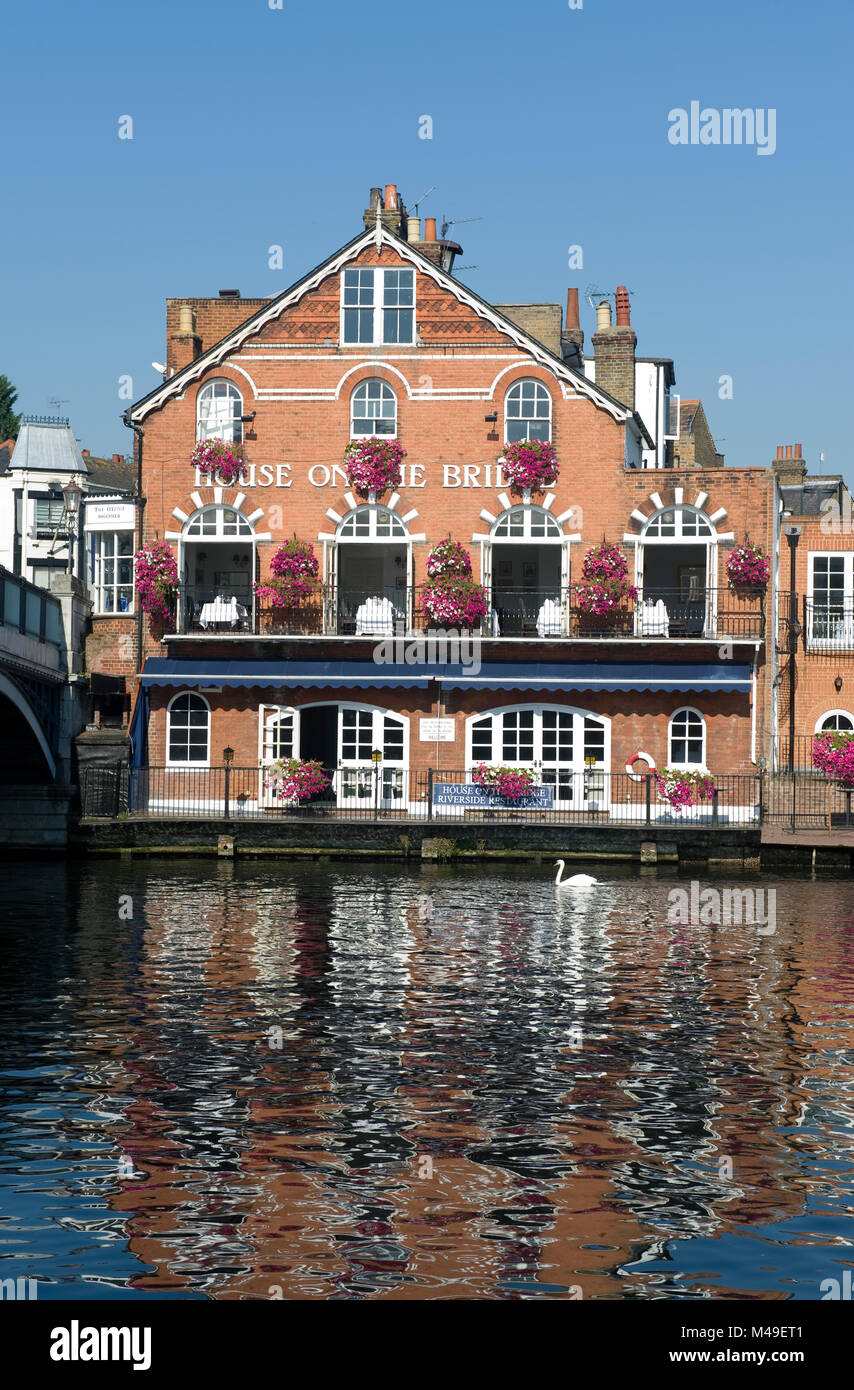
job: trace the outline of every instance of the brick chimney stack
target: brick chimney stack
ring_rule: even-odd
[[[778,482],[782,485],[799,485],[805,477],[807,472],[807,465],[802,456],[802,445],[800,443],[793,445],[777,446],[776,458],[772,460],[772,467],[777,476]]]
[[[562,334],[562,354],[564,361],[572,364],[574,360],[580,366],[583,360],[582,354],[584,335],[580,327],[578,289],[570,287],[567,291],[567,303],[565,325]]]
[[[606,302],[597,309],[597,330],[593,338],[596,383],[618,400],[633,410],[635,406],[635,352],[637,341],[636,335],[631,325],[629,295],[625,286],[618,286],[616,294],[616,325],[610,322],[610,307]],[[607,317],[602,309],[607,308]]]
[[[384,190],[378,186],[370,189],[369,207],[364,210],[363,218],[364,225],[367,230],[372,230],[376,223],[377,208],[380,207],[380,219],[383,225],[394,234],[405,239],[407,232],[407,219],[406,210],[395,184],[387,184]]]
[[[167,345],[167,365],[169,372],[177,372],[194,360],[202,353],[202,342],[197,330],[196,315],[190,304],[179,305],[178,330],[170,335]]]

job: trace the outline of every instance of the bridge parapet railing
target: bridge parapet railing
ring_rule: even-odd
[[[0,626],[49,644],[61,650],[64,645],[64,635],[61,602],[43,589],[0,566]]]

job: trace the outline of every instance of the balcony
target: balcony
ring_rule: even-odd
[[[854,655],[854,602],[841,600],[818,600],[805,598],[803,627],[806,649],[813,652],[848,653]],[[786,617],[786,611],[781,607],[781,615]]]
[[[633,602],[600,616],[580,610],[577,587],[502,589],[476,633],[486,639],[549,639],[761,641],[765,633],[764,595],[739,594],[729,589],[711,590],[687,599],[680,592],[656,588]],[[251,592],[184,589],[179,607],[178,634],[224,635],[368,637],[382,638],[425,632],[438,626],[423,609],[423,588],[346,588],[326,586],[298,607],[286,608],[259,603]]]

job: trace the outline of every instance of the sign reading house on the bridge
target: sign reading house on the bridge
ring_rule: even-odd
[[[510,809],[541,810],[553,810],[554,796],[554,787],[541,785],[533,788],[531,794],[513,799],[490,793],[485,789],[473,784],[434,782],[433,787],[433,808],[474,810],[479,809],[506,810]]]

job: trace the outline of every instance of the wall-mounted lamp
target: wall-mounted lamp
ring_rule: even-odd
[[[498,414],[496,411],[495,413],[487,415],[484,418],[486,423],[496,423],[498,419]]]
[[[240,418],[242,424],[251,423],[254,419],[256,415],[256,411],[253,410],[250,414],[242,415]]]
[[[843,685],[843,679],[841,675],[837,675],[834,681],[834,687],[838,695],[842,691]]]
[[[232,762],[234,755],[234,749],[227,745],[222,752],[223,761],[227,767]]]

